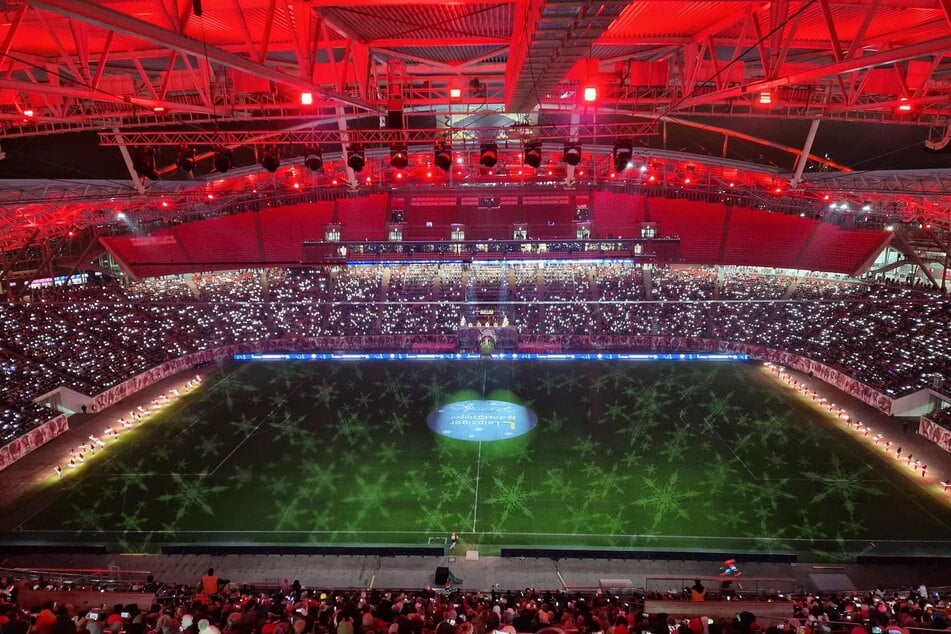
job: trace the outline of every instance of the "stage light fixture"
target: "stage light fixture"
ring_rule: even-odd
[[[233,164],[232,155],[232,151],[227,148],[221,147],[216,149],[213,158],[213,165],[216,172],[224,173],[230,170]]]
[[[759,94],[759,105],[772,105],[772,93],[768,91],[764,91]]]
[[[525,164],[537,169],[540,167],[542,160],[542,142],[538,139],[531,139],[526,141],[524,145],[523,160]]]
[[[495,143],[483,143],[480,147],[480,157],[479,161],[481,165],[490,168],[494,167],[498,161],[498,145]]]
[[[265,151],[261,157],[260,164],[264,169],[270,173],[275,173],[280,166],[280,160],[277,154],[272,151]]]
[[[567,165],[576,166],[581,162],[581,154],[582,148],[580,144],[576,143],[569,143],[564,146],[563,160]]]
[[[405,143],[395,143],[390,145],[390,166],[395,169],[405,169],[408,165],[408,149]]]
[[[362,171],[366,163],[365,152],[362,144],[354,143],[349,146],[348,151],[347,164],[353,171],[358,173]]]
[[[192,146],[183,145],[179,146],[176,161],[176,166],[184,172],[191,174],[196,166],[197,149]]]
[[[318,145],[317,147],[307,148],[305,152],[304,165],[313,172],[321,171],[323,166],[322,150]]]
[[[139,147],[130,152],[134,170],[140,177],[157,181],[159,177],[156,167],[156,152],[155,148],[149,148]]]
[[[612,156],[615,169],[619,172],[623,171],[631,160],[633,153],[633,141],[629,138],[619,138],[614,141]]]
[[[302,92],[300,96],[301,105],[312,105],[314,101],[313,97],[313,93],[309,92]]]
[[[583,101],[590,103],[595,102],[597,99],[598,92],[596,87],[592,86],[588,86],[583,89]]]
[[[434,161],[437,166],[444,171],[450,170],[452,166],[452,153],[451,142],[444,140],[435,142],[434,147]]]

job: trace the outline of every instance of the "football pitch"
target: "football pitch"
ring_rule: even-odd
[[[951,509],[890,466],[812,406],[783,389],[756,364],[735,362],[413,361],[234,362],[208,377],[202,387],[172,404],[78,469],[21,501],[32,512],[7,529],[34,540],[111,543],[129,551],[150,551],[169,543],[343,544],[442,544],[453,530],[461,535],[460,549],[497,553],[500,546],[520,546],[795,553],[805,560],[848,561],[864,553],[931,554],[951,551]]]

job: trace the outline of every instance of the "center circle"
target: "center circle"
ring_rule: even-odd
[[[427,418],[427,425],[436,434],[449,438],[475,442],[505,440],[523,435],[535,428],[537,421],[535,413],[521,405],[511,402],[496,400],[465,400],[444,405],[432,411]]]

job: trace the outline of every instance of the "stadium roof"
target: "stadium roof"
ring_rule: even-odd
[[[796,185],[814,178],[808,170],[823,164],[836,170],[918,168],[906,178],[895,172],[852,175],[842,181],[822,171],[822,190],[863,196],[866,190],[916,208],[912,216],[949,222],[948,154],[928,154],[926,140],[936,149],[947,145],[951,104],[951,6],[948,0],[498,0],[106,0],[13,0],[0,4],[0,143],[9,158],[0,162],[0,176],[115,180],[118,187],[148,197],[128,158],[115,147],[158,147],[162,178],[185,179],[173,166],[178,145],[196,146],[202,167],[186,177],[201,183],[224,176],[211,170],[209,133],[232,134],[220,144],[245,150],[245,165],[283,130],[304,133],[324,131],[316,141],[339,150],[356,138],[351,130],[386,126],[388,113],[401,112],[407,128],[447,131],[455,140],[461,127],[476,141],[504,125],[553,126],[576,126],[641,125],[643,146],[745,160],[756,173],[771,163]],[[0,200],[0,231],[37,220],[22,196]],[[812,163],[796,161],[817,119]],[[581,134],[587,144],[610,144],[611,129],[601,134]],[[50,209],[57,204],[33,193],[25,197]],[[596,91],[593,101],[585,101],[585,88]]]

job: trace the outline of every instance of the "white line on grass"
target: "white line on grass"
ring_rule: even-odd
[[[285,394],[282,398],[268,413],[263,416],[258,424],[240,441],[237,444],[218,464],[217,466],[208,473],[208,476],[213,476],[247,440],[251,438],[264,423],[268,419],[277,412],[278,408],[282,406],[290,397],[294,393],[303,385],[304,381],[300,382],[291,390]]]
[[[172,530],[158,529],[154,530],[128,531],[124,530],[99,530],[95,534],[142,534],[147,533],[183,535],[248,534],[294,535],[322,534],[355,535],[430,535],[433,531],[362,530],[192,530],[184,531],[180,529]],[[765,541],[774,541],[773,537],[735,536],[711,536],[597,533],[526,532],[506,532],[484,531],[475,533],[476,535],[542,537],[595,537],[618,538],[673,539]],[[897,539],[884,539],[871,537],[863,539],[847,539],[783,538],[782,541],[795,542],[827,542],[866,543],[870,542],[881,543],[949,543],[948,539],[936,539],[930,540],[917,538]],[[46,533],[62,533],[75,531],[59,529],[31,529],[25,532]]]
[[[482,446],[483,442],[479,440],[477,464],[477,471],[475,479],[475,496],[473,512],[473,523],[472,532],[476,534],[476,525],[478,506],[479,485],[480,481],[481,457]]]

